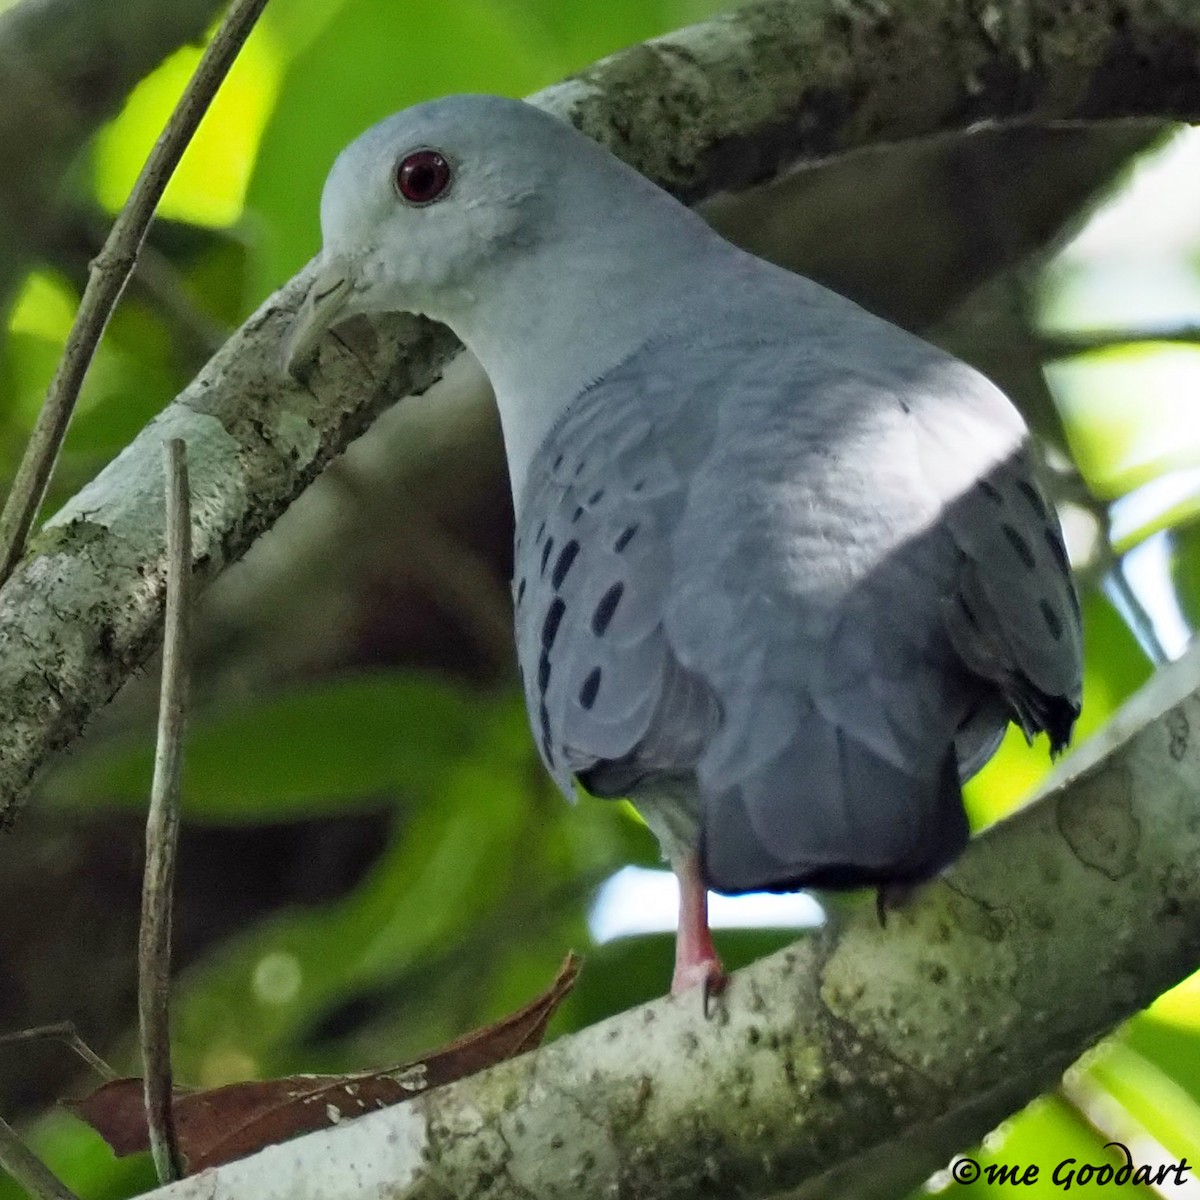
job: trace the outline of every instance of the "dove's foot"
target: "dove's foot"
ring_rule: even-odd
[[[679,995],[699,986],[704,986],[707,995],[717,995],[723,990],[728,978],[725,974],[719,958],[715,955],[701,961],[687,963],[677,962],[672,980],[671,991],[672,995]]]
[[[915,883],[892,883],[880,885],[876,891],[876,917],[881,928],[886,928],[889,914],[903,909],[914,897],[920,889],[920,885]]]
[[[691,855],[673,864],[680,886],[679,920],[676,939],[676,959],[671,991],[675,996],[699,986],[703,987],[704,1005],[707,1014],[710,999],[724,991],[727,979],[712,941],[708,923],[707,890],[701,877],[697,856]]]

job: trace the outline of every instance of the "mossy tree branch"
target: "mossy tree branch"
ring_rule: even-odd
[[[888,142],[961,130],[983,120],[1044,122],[1200,117],[1200,11],[1158,0],[1135,7],[1109,0],[1084,5],[1054,1],[982,9],[963,0],[929,0],[919,5],[771,0],[623,52],[536,96],[689,202],[771,178],[803,160]],[[162,440],[177,435],[188,440],[196,498],[195,565],[208,578],[242,554],[328,462],[384,408],[434,379],[456,346],[446,331],[406,320],[385,321],[368,351],[329,350],[307,389],[284,378],[279,368],[280,343],[310,278],[302,272],[265,303],[177,399],[123,454],[49,523],[0,596],[0,809],[8,812],[48,755],[71,740],[96,708],[110,698],[154,646],[161,617],[164,569],[161,494],[155,485]]]
[[[978,839],[955,868],[880,927],[870,900],[837,911],[829,927],[733,975],[717,1018],[705,1020],[698,993],[662,999],[617,1016],[533,1053],[385,1111],[278,1146],[154,1193],[155,1200],[255,1200],[480,1197],[496,1200],[605,1200],[723,1200],[728,1197],[830,1200],[903,1195],[1026,1102],[1054,1085],[1064,1069],[1108,1030],[1196,969],[1200,959],[1200,827],[1195,819],[1195,782],[1200,771],[1200,651],[1160,672],[1108,728],[1073,757],[1044,798]]]

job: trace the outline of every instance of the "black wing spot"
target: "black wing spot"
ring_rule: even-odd
[[[550,737],[547,734],[543,736],[541,744],[544,756],[548,765],[553,768],[555,760]]]
[[[585,710],[591,710],[597,697],[601,681],[601,670],[598,666],[592,670],[584,681],[579,694],[579,702]]]
[[[543,519],[538,528],[535,537],[535,546],[540,544],[545,533],[546,525],[546,521]]]
[[[582,473],[586,464],[586,460],[581,458],[577,464],[574,472],[574,476],[577,477]]]
[[[639,480],[632,485],[631,490],[634,493],[640,493],[645,488],[647,480],[643,478]]]
[[[548,561],[553,549],[555,542],[553,537],[549,537],[546,541],[543,547],[541,559],[541,576],[544,577]]]
[[[559,453],[556,457],[553,463],[552,468],[553,471],[558,471],[560,468],[564,460],[564,453]]]
[[[625,528],[619,536],[614,544],[613,548],[615,552],[620,553],[624,550],[638,531],[640,525],[634,524]]]
[[[1055,529],[1048,527],[1044,531],[1046,542],[1055,560],[1065,576],[1070,574],[1070,563],[1062,539]]]
[[[562,549],[555,564],[551,579],[552,585],[556,591],[561,587],[579,552],[580,546],[577,540],[572,539]]]
[[[587,499],[587,506],[590,507],[594,506],[602,500],[605,494],[605,488],[599,488]]]
[[[1044,502],[1036,487],[1029,480],[1017,480],[1017,486],[1036,515],[1043,521],[1048,520],[1048,513]]]
[[[610,624],[624,591],[624,582],[617,582],[606,591],[597,605],[592,617],[592,631],[598,637],[603,636]]]
[[[1032,570],[1035,566],[1035,559],[1031,548],[1024,538],[1012,525],[1005,523],[1001,526],[1005,536],[1025,566]]]
[[[571,523],[573,524],[577,522],[583,514],[585,510],[582,506],[577,506],[571,518]]]
[[[543,739],[547,742],[550,738],[550,722],[548,710],[544,701],[540,704],[539,711],[539,718]]]
[[[516,600],[518,605],[523,601],[526,590],[527,581],[525,577],[522,577],[518,585]]]
[[[552,648],[566,607],[564,602],[560,597],[556,597],[549,607],[542,627],[541,641],[543,649],[548,653]]]
[[[1062,622],[1054,608],[1046,599],[1042,599],[1039,604],[1041,611],[1052,637],[1057,641],[1061,640],[1063,632]]]
[[[538,674],[538,685],[540,693],[544,696],[547,690],[550,679],[551,671],[551,664],[547,652],[543,651],[539,659]]]
[[[994,504],[998,507],[1003,507],[1005,502],[1002,492],[994,485],[985,479],[979,481],[978,487],[981,492]]]

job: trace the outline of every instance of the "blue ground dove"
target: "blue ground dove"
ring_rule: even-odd
[[[477,356],[495,386],[516,508],[514,592],[517,650],[533,733],[546,767],[568,796],[577,781],[595,795],[633,799],[682,882],[674,990],[722,978],[707,926],[706,891],[907,885],[932,877],[959,855],[969,837],[959,785],[990,758],[1010,721],[1062,749],[1080,708],[1080,616],[1056,515],[1032,475],[1025,425],[1007,398],[975,370],[825,288],[738,250],[666,193],[569,126],[522,102],[463,95],[422,104],[379,123],[338,157],[321,198],[321,270],[290,338],[291,361],[310,359],[323,330],[353,313],[404,310],[446,322]]]

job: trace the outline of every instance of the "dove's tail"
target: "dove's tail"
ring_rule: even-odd
[[[935,876],[961,853],[969,838],[956,756],[949,750],[935,774],[918,778],[898,768],[814,714],[782,754],[727,793],[706,799],[701,849],[704,878],[715,890],[734,893],[756,890],[783,891],[812,887],[839,889],[920,882]]]

